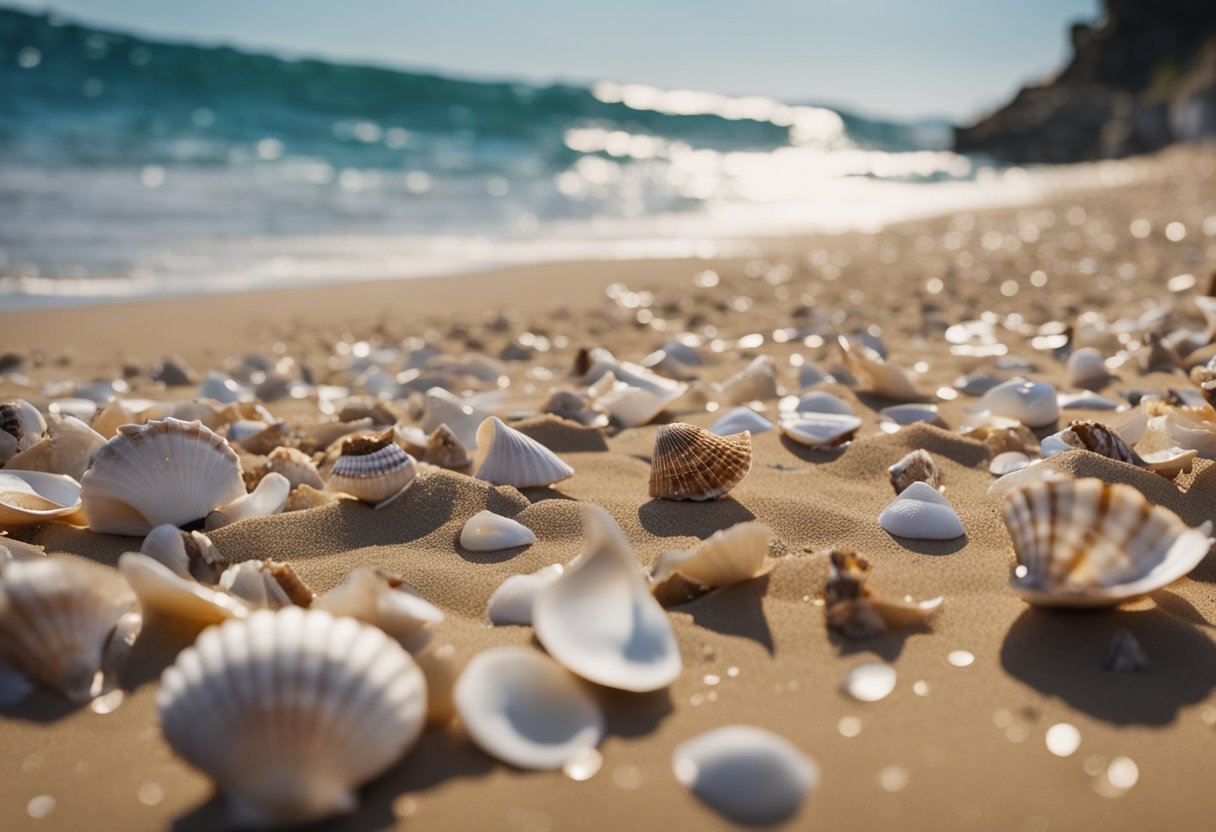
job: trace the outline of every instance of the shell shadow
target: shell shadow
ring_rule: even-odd
[[[656,691],[641,693],[633,693],[595,686],[593,693],[604,711],[606,736],[635,737],[651,734],[668,715],[674,710],[669,689],[665,688]]]
[[[755,514],[730,496],[716,500],[708,501],[676,501],[653,499],[638,508],[639,520],[646,531],[659,537],[690,536],[705,539],[717,531],[725,529],[742,522],[754,520]]]
[[[696,625],[722,634],[747,638],[762,646],[771,655],[776,655],[773,637],[763,610],[763,599],[767,592],[771,577],[771,573],[737,584],[717,589],[684,604],[669,608],[674,611],[688,613]]]
[[[907,640],[910,636],[932,634],[932,625],[925,623],[916,626],[887,632],[865,639],[852,639],[844,636],[836,630],[828,628],[829,641],[837,651],[838,655],[843,658],[863,653],[872,653],[888,663],[893,662],[901,655]]]
[[[558,500],[577,501],[577,499],[566,494],[551,486],[543,487],[531,487],[519,489],[520,493],[532,504],[536,504],[542,502],[550,500]]]
[[[131,693],[146,684],[158,682],[163,671],[174,663],[179,653],[194,643],[198,635],[207,625],[201,622],[192,622],[151,611],[145,614],[144,624],[139,637],[132,646],[119,676],[122,688]]]
[[[1208,635],[1163,608],[1139,612],[1058,610],[1028,608],[1012,625],[1001,648],[1001,665],[1010,675],[1045,694],[1056,697],[1094,717],[1118,725],[1166,725],[1173,721],[1182,707],[1204,700],[1216,685],[1216,645]],[[1102,664],[1115,632],[1126,628],[1140,642],[1150,665],[1141,672],[1122,674],[1105,671]]]
[[[0,716],[4,719],[46,724],[51,724],[76,712],[85,706],[68,699],[57,692],[39,685],[30,696],[20,702],[0,707]]]
[[[940,556],[953,554],[965,548],[970,541],[966,534],[960,537],[947,540],[931,540],[901,537],[886,532],[890,539],[902,548],[921,554]]]
[[[790,439],[782,434],[780,441],[783,447],[799,459],[805,462],[813,464],[824,464],[834,462],[840,459],[845,448],[822,449],[801,444]]]

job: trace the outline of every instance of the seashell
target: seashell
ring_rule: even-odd
[[[752,579],[761,574],[770,548],[771,532],[767,526],[754,522],[745,522],[717,532],[697,545],[685,551],[667,551],[658,558],[651,571],[652,590],[662,603],[664,594],[664,585],[676,578],[710,589],[724,587]]]
[[[779,396],[777,384],[775,362],[771,356],[761,355],[752,360],[743,370],[729,378],[717,387],[727,403],[736,405],[752,401],[761,401],[775,399]]]
[[[1038,442],[1034,435],[1027,427],[1016,421],[1002,420],[962,430],[962,436],[982,442],[987,445],[990,453],[995,454],[1011,451],[1024,452],[1032,448],[1037,450]]]
[[[779,422],[783,434],[792,441],[812,447],[839,447],[849,442],[862,424],[862,420],[855,416],[826,413],[808,413],[793,412],[782,415]]]
[[[1176,447],[1168,448],[1149,454],[1150,459],[1144,458],[1129,447],[1116,430],[1100,423],[1091,421],[1073,421],[1069,427],[1043,440],[1041,451],[1043,458],[1062,452],[1075,449],[1084,449],[1115,460],[1151,470],[1170,479],[1174,479],[1181,473],[1189,470],[1197,453],[1194,449],[1186,450]]]
[[[314,599],[314,594],[303,582],[288,563],[269,560],[247,560],[227,568],[220,576],[217,586],[251,606],[277,609],[294,605],[304,607],[310,606]]]
[[[208,514],[205,523],[205,529],[211,531],[244,519],[274,515],[282,512],[292,487],[288,479],[281,474],[271,472],[264,476],[255,490],[224,506],[219,507]]]
[[[1001,379],[988,373],[974,372],[956,378],[951,385],[963,395],[980,397],[1001,383]]]
[[[230,594],[217,586],[208,586],[189,576],[184,576],[150,556],[136,552],[126,552],[119,557],[118,569],[138,597],[141,608],[177,618],[182,618],[206,624],[219,623],[229,618],[247,616],[255,606]],[[157,528],[169,528],[177,533],[176,527],[166,526]]]
[[[987,493],[992,497],[1000,497],[1013,488],[1038,482],[1053,481],[1064,481],[1071,478],[1035,459],[1029,466],[1001,476],[989,486]]]
[[[857,639],[867,638],[888,631],[924,626],[941,606],[944,599],[940,596],[923,602],[893,601],[876,596],[865,584],[873,568],[868,561],[850,550],[834,549],[829,553],[830,571],[825,590],[828,626],[839,631],[847,637]]]
[[[1059,408],[1055,388],[1049,384],[1019,378],[1005,382],[989,390],[980,400],[978,408],[992,416],[1015,420],[1032,429],[1054,424],[1059,419]]]
[[[1092,410],[1118,410],[1121,406],[1120,402],[1089,391],[1070,393],[1057,393],[1057,404],[1061,410],[1077,409]]]
[[[923,482],[937,490],[942,490],[941,475],[934,461],[927,451],[919,449],[911,452],[889,467],[888,471],[892,485],[897,495],[903,492],[914,482]]]
[[[475,478],[497,485],[509,485],[519,488],[549,486],[573,476],[575,470],[542,444],[505,424],[495,416],[484,421],[478,430],[476,444],[481,459]]]
[[[465,447],[472,450],[478,450],[478,432],[480,426],[490,414],[483,412],[459,397],[439,387],[433,387],[424,394],[424,413],[421,427],[429,434],[442,425],[446,425]]]
[[[880,427],[885,433],[894,433],[903,427],[917,423],[938,424],[939,420],[937,406],[932,404],[922,404],[915,403],[891,406],[884,408],[880,411],[881,422]]]
[[[879,526],[894,536],[927,540],[950,540],[963,536],[965,532],[959,517],[944,497],[933,487],[923,482],[913,482],[890,503],[878,517]]]
[[[723,437],[684,422],[661,426],[656,435],[649,485],[649,495],[657,499],[703,501],[717,498],[727,493],[744,479],[751,469],[752,459],[751,438],[748,432]]]
[[[798,369],[798,383],[800,388],[804,390],[815,385],[826,382],[835,382],[836,380],[834,376],[824,371],[812,361],[805,361]]]
[[[1210,405],[1216,406],[1216,359],[1205,364],[1191,368],[1190,377],[1200,390],[1206,402]]]
[[[176,386],[191,386],[197,382],[197,375],[181,356],[172,355],[166,357],[160,364],[153,368],[151,375],[152,379],[169,387]]]
[[[1160,475],[1172,480],[1182,473],[1189,472],[1197,455],[1197,451],[1193,449],[1186,450],[1176,447],[1140,454],[1140,460],[1146,468]]]
[[[82,479],[82,503],[91,530],[97,533],[143,535],[156,526],[168,523],[179,526],[203,518],[212,510],[244,495],[245,491],[238,458],[221,437],[198,422],[187,422],[166,418],[140,426],[126,425],[96,453],[92,465]]]
[[[337,407],[337,418],[342,422],[353,422],[369,418],[376,428],[382,428],[395,425],[400,421],[400,416],[389,403],[377,398],[366,396],[347,397]]]
[[[0,572],[2,572],[6,565],[15,561],[19,561],[40,559],[46,555],[43,547],[22,542],[8,537],[0,536]]]
[[[535,535],[530,529],[514,520],[483,509],[472,517],[463,526],[460,538],[460,546],[470,552],[495,551],[523,546],[529,546],[537,541]]]
[[[238,420],[228,424],[224,434],[229,443],[242,446],[245,442],[253,439],[271,427],[268,423],[258,420]]]
[[[356,499],[348,495],[327,491],[318,490],[304,483],[291,491],[284,508],[284,512],[300,511],[323,506],[342,501],[344,499]]]
[[[1211,544],[1211,521],[1191,529],[1169,510],[1150,504],[1140,491],[1125,484],[1108,484],[1096,479],[1035,483],[1010,490],[1004,497],[1003,514],[1019,564],[1010,582],[1015,592],[1032,604],[1044,606],[1111,606],[1162,588],[1190,572],[1206,555]]]
[[[710,433],[720,436],[727,436],[747,432],[755,435],[774,428],[773,423],[750,408],[744,407],[736,407],[717,419],[708,429]]]
[[[154,528],[144,539],[140,552],[152,558],[180,577],[214,585],[218,583],[224,561],[218,550],[205,534],[195,531],[183,531],[169,523]]]
[[[1074,388],[1095,386],[1103,384],[1109,380],[1111,376],[1107,369],[1103,355],[1100,351],[1092,347],[1083,347],[1073,352],[1067,362],[1067,385]]]
[[[11,402],[0,403],[0,465],[4,465],[15,455],[32,447],[38,442],[47,429],[47,425],[41,413],[30,403],[21,398]]]
[[[50,401],[47,405],[47,412],[54,416],[71,416],[85,422],[89,421],[96,412],[97,403],[91,399],[81,398],[58,398]]]
[[[442,622],[444,618],[442,611],[421,597],[416,591],[401,580],[379,570],[368,567],[360,567],[352,571],[343,583],[315,599],[311,607],[325,610],[336,616],[349,616],[373,625],[400,641],[405,641],[431,624]]]
[[[299,443],[306,450],[311,448],[320,449],[328,448],[345,437],[363,433],[373,432],[374,426],[371,418],[348,422],[318,422],[299,428],[284,425],[279,429],[286,435],[275,445]],[[251,447],[252,440],[245,443],[246,449],[253,453],[269,454],[274,447],[268,447],[264,450]],[[277,426],[271,425],[271,431]]]
[[[779,409],[783,414],[790,413],[824,413],[850,416],[854,415],[854,410],[848,402],[832,394],[823,392],[810,392],[797,397],[785,397],[779,403]]]
[[[618,380],[614,372],[607,372],[587,390],[596,409],[605,413],[623,427],[628,428],[647,424],[688,391],[688,385],[654,376],[667,384],[650,384],[643,386],[634,385]]]
[[[235,403],[241,399],[252,395],[251,391],[241,385],[233,379],[221,373],[210,370],[197,391],[198,398],[208,399],[223,404]]]
[[[287,423],[280,422],[269,425],[262,430],[241,439],[239,443],[245,451],[261,456],[267,456],[279,447],[297,447],[300,443],[300,439]]]
[[[1030,457],[1019,451],[1009,451],[997,455],[990,461],[989,470],[994,476],[1001,477],[1024,469],[1032,463]]]
[[[417,467],[413,458],[395,443],[393,430],[391,428],[378,435],[353,436],[343,441],[340,455],[334,463],[326,486],[328,490],[349,494],[366,503],[380,505],[404,490],[412,483],[417,473]]]
[[[923,398],[904,369],[886,361],[878,351],[857,340],[851,341],[845,335],[838,335],[838,342],[843,354],[844,363],[847,369],[862,380],[870,392],[877,396],[894,400],[913,401]]]
[[[266,473],[278,473],[286,478],[292,490],[302,485],[307,485],[315,489],[324,489],[324,484],[316,466],[310,456],[296,448],[286,447],[277,447],[270,452],[267,459]]]
[[[441,424],[426,439],[423,461],[450,470],[466,473],[471,469],[473,462],[466,447],[447,425]]]
[[[699,735],[677,746],[672,759],[673,770],[677,780],[711,808],[732,822],[760,826],[776,825],[795,816],[808,796],[819,784],[819,772],[816,765],[787,740],[764,729],[743,725],[727,725]]]
[[[652,596],[627,541],[613,520],[600,508],[586,504],[583,511],[587,548],[568,564],[563,574],[538,594],[533,611],[533,625],[537,639],[556,660],[585,679],[609,687],[638,692],[657,690],[672,683],[681,672],[682,662],[672,627],[663,609]]]
[[[591,427],[600,427],[607,426],[609,419],[607,414],[595,408],[591,397],[585,394],[567,390],[557,390],[552,392],[541,408],[541,413],[547,413]]]
[[[1148,417],[1140,440],[1133,443],[1151,452],[1167,447],[1177,447],[1187,450],[1195,450],[1199,456],[1206,458],[1216,458],[1216,419],[1208,418],[1211,414],[1201,411],[1197,412],[1188,408],[1167,406],[1149,402]]]
[[[156,699],[163,735],[177,754],[218,781],[233,819],[241,827],[307,823],[356,808],[355,788],[389,768],[415,744],[426,722],[426,681],[410,655],[379,630],[349,618],[336,618],[324,611],[289,608],[275,612],[264,611],[208,629],[164,672]]]
[[[65,475],[36,472],[8,470],[0,470],[0,530],[10,530],[58,519],[68,522],[80,521],[81,497],[81,486],[73,479]]]
[[[454,692],[456,710],[462,724],[475,744],[488,754],[519,768],[537,770],[558,769],[571,760],[596,748],[602,739],[605,727],[604,715],[596,701],[577,679],[553,660],[534,650],[516,646],[503,646],[482,651],[469,662],[458,680]]]
[[[60,418],[51,428],[49,434],[25,450],[13,456],[5,466],[6,470],[42,471],[47,473],[67,475],[79,481],[91,462],[93,457],[106,441],[103,437],[83,422],[70,416]]]
[[[1149,665],[1147,657],[1139,643],[1127,629],[1120,629],[1115,632],[1103,663],[1103,669],[1109,672],[1124,673],[1133,673],[1147,669]]]
[[[165,408],[159,404],[148,400],[116,399],[111,400],[98,409],[91,422],[91,428],[105,439],[113,438],[118,432],[119,427],[128,424],[142,424],[153,418],[162,418],[165,414]]]
[[[451,722],[456,715],[454,699],[454,691],[459,675],[455,648],[452,644],[435,645],[431,644],[422,650],[411,654],[423,673],[426,680],[427,692],[427,714],[430,721],[443,725]]]
[[[696,364],[688,364],[683,361],[678,353],[662,348],[651,353],[641,360],[641,366],[671,378],[684,381],[689,381],[697,378],[699,374],[698,369],[700,363],[699,356]]]
[[[0,653],[19,671],[79,702],[87,702],[114,688],[117,668],[142,626],[135,595],[118,572],[88,561],[55,556],[8,563],[0,575]]]
[[[487,616],[493,626],[514,625],[532,626],[534,602],[540,592],[559,577],[565,568],[559,563],[541,568],[533,573],[513,575],[504,580],[491,596],[487,605]]]

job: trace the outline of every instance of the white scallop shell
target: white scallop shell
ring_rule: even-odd
[[[70,416],[63,416],[51,427],[49,434],[27,449],[16,455],[5,466],[5,470],[25,470],[67,475],[79,481],[91,462],[93,457],[107,440],[83,422]]]
[[[878,523],[886,532],[899,537],[930,540],[949,540],[963,536],[965,532],[960,519],[944,496],[931,486],[919,481],[911,484],[890,503],[879,516]]]
[[[71,522],[81,508],[81,485],[69,476],[40,472],[20,471],[4,469],[0,471],[0,530],[10,530],[58,519]]]
[[[368,440],[360,437],[345,440],[343,452],[335,461],[326,484],[327,490],[349,494],[364,502],[379,506],[401,493],[412,483],[418,473],[415,460],[393,441],[385,441],[383,446],[370,453],[352,453],[348,451],[350,444]],[[384,436],[375,441],[387,440]]]
[[[742,725],[727,725],[699,735],[679,745],[674,752],[672,763],[676,779],[710,807],[733,822],[751,825],[773,825],[792,818],[819,782],[819,772],[816,765],[787,740],[764,729]]]
[[[413,589],[398,579],[371,567],[360,567],[353,570],[341,584],[318,597],[312,604],[312,608],[325,610],[336,616],[348,616],[374,625],[400,641],[405,641],[430,625],[444,621],[443,612],[423,598]]]
[[[1074,388],[1083,387],[1104,382],[1110,377],[1102,352],[1092,347],[1082,347],[1071,354],[1067,362],[1067,385]]]
[[[727,403],[736,405],[752,401],[763,401],[777,398],[779,394],[777,384],[775,362],[771,356],[761,355],[752,360],[745,368],[719,385],[719,391]]]
[[[274,515],[282,512],[292,487],[290,481],[281,474],[272,472],[265,475],[253,491],[224,506],[219,507],[208,514],[205,523],[205,529],[211,531],[244,519]]]
[[[672,627],[663,609],[653,598],[632,551],[617,525],[601,508],[584,505],[584,520],[587,548],[567,565],[564,574],[541,592],[534,605],[533,624],[538,640],[555,659],[582,677],[602,685],[633,691],[650,691],[665,687],[677,678],[683,665]]]
[[[993,416],[1016,420],[1031,428],[1038,428],[1053,424],[1058,420],[1060,412],[1055,388],[1049,384],[1025,379],[1012,379],[989,390],[980,400],[979,409]]]
[[[564,567],[560,564],[551,564],[532,573],[512,575],[504,580],[491,596],[487,604],[487,616],[493,626],[516,625],[532,626],[534,603],[540,593],[563,573]]]
[[[795,412],[784,413],[780,420],[780,426],[784,435],[797,443],[813,447],[838,445],[849,439],[862,426],[862,420],[856,416],[818,412]]]
[[[720,417],[708,428],[709,432],[721,436],[729,436],[747,431],[754,435],[770,430],[774,427],[773,423],[750,408],[746,407],[736,407]]]
[[[496,417],[490,417],[483,422],[477,433],[480,462],[476,474],[476,478],[497,485],[510,485],[519,488],[548,486],[573,476],[575,470],[542,444],[505,424]]]
[[[536,540],[535,534],[527,527],[512,519],[484,510],[471,517],[463,526],[460,537],[461,548],[474,552],[496,551],[516,547],[532,545]]]
[[[660,555],[651,571],[652,583],[659,584],[677,574],[694,583],[711,588],[723,587],[749,580],[759,575],[762,570],[769,551],[771,532],[767,526],[756,522],[745,522],[717,532],[697,545],[685,551],[668,551]]]
[[[471,450],[477,450],[477,436],[478,428],[489,415],[459,397],[439,387],[434,387],[427,390],[424,396],[425,408],[421,427],[428,435],[442,424],[446,424],[464,446]]]
[[[245,495],[245,489],[237,456],[221,437],[199,423],[167,418],[140,426],[127,425],[95,455],[93,465],[82,478],[82,502],[91,530],[98,533],[144,535],[156,526],[167,523],[179,526],[205,517],[212,510]]]
[[[350,618],[336,618],[324,611],[289,608],[275,612],[264,611],[208,629],[162,675],[157,701],[164,737],[180,756],[215,779],[237,824],[255,826],[305,823],[356,808],[355,788],[389,768],[415,744],[425,724],[427,682],[405,649],[377,629]]]
[[[142,626],[135,595],[124,579],[116,571],[91,562],[61,556],[9,562],[0,574],[0,653],[23,673],[59,691],[76,702],[87,702],[107,691],[116,683],[115,670]]]
[[[484,752],[522,769],[556,769],[598,745],[604,733],[605,721],[600,707],[578,679],[551,659],[535,650],[513,645],[488,649],[476,655],[466,666],[455,687],[454,700],[458,716],[469,736]]]

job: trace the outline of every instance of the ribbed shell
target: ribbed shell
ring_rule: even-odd
[[[751,434],[747,431],[723,437],[689,424],[677,423],[661,427],[656,436],[649,486],[650,497],[673,500],[710,500],[724,495],[741,482],[750,470],[752,462]]]
[[[396,762],[416,741],[426,721],[426,684],[422,672],[404,649],[381,631],[350,618],[336,618],[324,611],[289,608],[275,612],[262,610],[243,620],[231,620],[203,632],[162,676],[157,700],[164,737],[179,755],[214,778],[227,797],[231,813],[238,824],[263,826],[307,822],[355,809],[355,789]]]
[[[1124,484],[1108,484],[1096,479],[1039,482],[1010,490],[1003,501],[1003,514],[1020,566],[1012,580],[1013,589],[1031,603],[1056,606],[1105,606],[1161,588],[1191,571],[1208,554],[1211,523],[1192,529],[1166,508],[1153,505],[1136,489]]]
[[[1092,421],[1073,421],[1069,428],[1086,449],[1111,459],[1143,467],[1143,462],[1115,430],[1103,424]]]
[[[344,440],[341,454],[333,465],[327,484],[327,489],[349,494],[367,503],[377,504],[399,492],[412,482],[418,472],[415,460],[394,442],[394,432],[390,429],[377,437],[359,436]]]
[[[509,485],[519,488],[549,486],[573,476],[574,469],[543,445],[519,431],[509,427],[496,417],[490,417],[483,422],[477,432],[477,448],[484,455],[476,474],[476,478],[497,485]]]
[[[103,691],[107,647],[122,617],[137,613],[137,599],[125,580],[116,571],[87,561],[57,557],[7,563],[0,579],[0,653],[20,669],[75,701],[86,702]]]
[[[120,433],[97,452],[92,465],[82,478],[82,503],[92,531],[111,534],[144,535],[156,526],[167,523],[178,526],[203,518],[213,509],[231,502],[246,493],[237,456],[224,439],[200,423],[167,418],[140,426],[128,425],[120,427]]]

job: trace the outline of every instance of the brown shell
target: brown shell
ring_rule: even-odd
[[[464,473],[468,472],[472,465],[472,460],[467,449],[451,429],[445,424],[441,424],[430,434],[423,457],[423,461],[446,469]]]
[[[313,601],[315,596],[313,592],[301,579],[290,564],[269,559],[264,561],[264,565],[270,575],[281,588],[293,604],[302,607],[309,607]]]
[[[1111,459],[1143,467],[1144,463],[1115,430],[1103,424],[1088,420],[1071,422],[1070,429],[1078,438],[1086,449]]]
[[[941,475],[931,456],[922,448],[909,453],[888,468],[889,475],[896,494],[900,494],[913,483],[918,481],[926,483],[935,489],[940,489],[941,483]]]
[[[267,455],[276,448],[284,446],[295,447],[300,444],[299,437],[295,436],[291,428],[285,423],[280,422],[271,425],[240,443],[245,450],[256,455]]]
[[[752,452],[750,432],[721,437],[685,422],[662,426],[657,433],[649,486],[650,497],[674,500],[709,500],[722,496],[743,480],[752,466]]]
[[[872,570],[871,564],[863,557],[848,549],[833,549],[829,552],[830,569],[825,591],[828,626],[850,639],[864,639],[890,631],[926,626],[941,603],[940,599],[921,603],[885,599],[875,594],[866,584]]]

